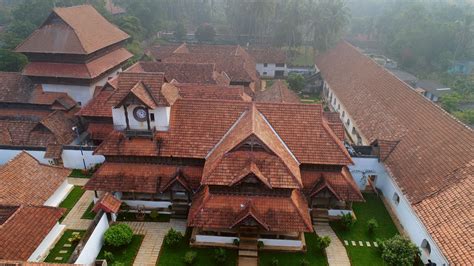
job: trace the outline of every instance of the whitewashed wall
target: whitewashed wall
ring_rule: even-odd
[[[95,261],[103,245],[104,241],[104,235],[105,231],[109,228],[109,226],[105,212],[101,218],[93,232],[81,252],[75,263],[76,264],[93,264]]]
[[[213,236],[205,235],[196,235],[196,242],[203,243],[216,243],[233,244],[233,241],[240,238],[235,237]]]
[[[63,201],[74,186],[70,184],[69,184],[67,180],[65,180],[61,185],[53,194],[43,205],[47,206],[56,207]]]
[[[256,65],[256,69],[260,76],[265,77],[274,78],[275,76],[275,71],[284,71],[284,76],[288,76],[288,72],[286,64],[282,67],[277,67],[276,64],[272,64],[268,63],[267,66],[264,66],[264,63],[257,63]]]
[[[170,111],[171,111],[170,107],[159,107],[153,110],[149,110],[150,114],[153,113],[156,121],[150,121],[150,127],[160,131],[165,131],[169,129]],[[133,110],[139,105],[131,105],[127,107],[127,112],[129,123],[130,129],[147,130],[148,126],[146,121],[141,122],[136,120],[133,114]],[[114,125],[119,127],[126,128],[126,122],[125,113],[123,107],[118,108],[113,108],[112,111],[113,121]]]
[[[334,209],[329,209],[328,211],[328,215],[333,217],[342,216],[349,213],[352,214],[353,214],[352,210],[348,210]]]
[[[54,243],[56,243],[57,239],[59,239],[66,226],[58,223],[56,223],[56,224],[51,230],[48,234],[38,246],[31,256],[29,257],[28,261],[34,262],[38,262],[40,261],[45,257],[46,257],[49,251],[52,247]]]
[[[22,150],[6,149],[0,149],[0,165],[6,164],[9,161],[22,152]],[[42,163],[47,164],[49,164],[49,160],[45,159],[44,157],[45,151],[30,150],[26,150],[27,154],[28,153],[38,160]]]
[[[167,208],[172,205],[172,203],[168,201],[149,201],[131,200],[124,200],[123,202],[130,206],[130,207],[135,208],[139,206],[143,206],[146,208],[151,208],[149,209],[158,208]]]
[[[269,239],[261,238],[257,240],[260,241],[264,242],[264,246],[272,246],[291,247],[302,247],[302,242],[299,240],[293,240],[275,239]]]

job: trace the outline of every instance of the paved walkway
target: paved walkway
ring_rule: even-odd
[[[177,220],[171,219],[170,223],[150,222],[119,222],[128,224],[132,229],[135,234],[140,234],[145,236],[139,250],[134,262],[134,265],[138,265],[142,266],[149,265],[155,265],[162,245],[163,239],[166,234],[171,227],[177,230],[182,232],[184,234],[186,230],[186,221],[182,220]]]
[[[331,242],[329,246],[326,250],[327,257],[329,266],[350,266],[350,261],[345,248],[335,233],[329,225],[325,223],[316,223],[314,226],[316,233],[320,236],[330,236]]]
[[[258,264],[258,258],[245,257],[239,256],[238,259],[238,266],[257,266]]]
[[[87,230],[93,220],[81,219],[81,218],[89,206],[93,199],[93,191],[86,191],[75,205],[67,215],[61,224],[65,224],[67,229],[82,230]]]
[[[84,186],[87,182],[90,179],[84,178],[78,178],[68,177],[68,183],[76,186]]]

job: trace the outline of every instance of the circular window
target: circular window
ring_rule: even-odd
[[[135,107],[133,111],[133,115],[136,120],[142,122],[146,121],[147,117],[147,110],[143,107]]]

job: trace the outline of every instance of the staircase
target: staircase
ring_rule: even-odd
[[[239,249],[238,266],[257,266],[258,262],[258,252],[257,239],[255,238],[248,238],[242,237],[240,238]]]
[[[328,209],[316,208],[317,209],[313,209],[311,213],[312,217],[313,223],[326,223],[326,225],[329,221]]]
[[[187,219],[188,211],[189,211],[189,207],[188,203],[184,202],[173,202],[171,206],[171,218],[178,219]]]

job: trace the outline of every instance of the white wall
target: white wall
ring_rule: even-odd
[[[153,113],[155,117],[155,121],[150,121],[150,127],[160,131],[164,131],[168,130],[169,126],[170,115],[171,109],[170,107],[159,107],[153,110],[149,110],[150,114]],[[127,107],[127,112],[129,123],[131,129],[143,130],[147,130],[148,126],[146,121],[138,121],[134,118],[133,111],[139,105],[131,105]],[[123,107],[118,108],[113,108],[112,110],[113,122],[115,126],[122,128],[126,128],[126,122],[125,113]]]
[[[20,153],[23,151],[21,150],[20,150],[0,149],[0,165],[6,164],[8,161],[12,159]],[[41,163],[48,164],[50,163],[49,160],[44,158],[45,152],[46,151],[36,151],[26,150],[27,154],[28,153],[41,162]]]
[[[56,224],[51,230],[48,234],[38,246],[31,256],[29,257],[28,261],[37,262],[41,261],[44,257],[46,257],[49,251],[52,247],[54,243],[56,243],[57,239],[59,239],[62,233],[66,226],[65,225],[61,225],[57,222]]]
[[[370,175],[376,175],[375,185],[382,193],[384,197],[399,220],[402,226],[414,244],[420,247],[423,239],[427,239],[431,247],[431,253],[430,257],[422,257],[423,261],[427,264],[427,259],[431,259],[431,261],[440,265],[447,264],[447,262],[437,246],[430,236],[414,211],[411,205],[386,170],[383,164],[378,161],[378,158],[363,158],[353,157],[354,165],[349,167],[350,170],[357,184],[361,189],[365,188],[365,185],[362,181],[362,173],[357,171],[362,171],[371,170],[375,173],[370,173]],[[400,199],[397,205],[393,199],[394,193],[397,193]]]
[[[335,217],[344,215],[349,213],[352,214],[353,214],[352,210],[348,210],[334,209],[329,209],[328,211],[328,215],[331,216]]]
[[[233,244],[233,241],[240,238],[235,237],[213,236],[203,235],[196,235],[196,242],[207,243],[218,243]]]
[[[100,220],[81,252],[79,256],[75,262],[75,264],[93,264],[95,261],[103,245],[104,241],[104,235],[105,231],[109,228],[109,226],[105,212],[100,219]]]
[[[143,206],[146,208],[168,208],[172,203],[168,201],[149,201],[131,200],[124,200],[123,202],[130,206],[130,207],[135,208],[138,206]]]
[[[261,238],[257,240],[260,241],[264,242],[264,246],[272,246],[291,247],[302,247],[302,242],[299,240],[293,240],[275,239],[269,239]]]
[[[62,154],[62,158],[64,167],[72,169],[82,169],[84,168],[83,163],[83,158],[84,158],[86,165],[87,168],[93,167],[95,165],[99,163],[103,163],[105,161],[105,157],[101,155],[93,155],[93,151],[87,150],[88,151],[83,151],[82,155],[80,150],[70,150],[64,149]]]
[[[43,205],[48,206],[55,207],[59,206],[59,205],[72,189],[74,186],[68,183],[67,178],[61,185],[53,194]]]
[[[284,76],[287,76],[288,74],[286,63],[283,67],[276,67],[276,64],[270,64],[269,62],[265,68],[264,63],[257,63],[256,65],[256,69],[259,74],[263,77],[271,77],[271,78],[275,77],[275,71],[284,71]],[[265,72],[266,74],[263,73]]]

